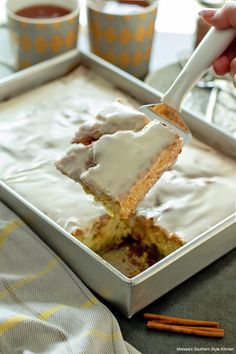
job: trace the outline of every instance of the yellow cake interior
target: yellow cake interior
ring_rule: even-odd
[[[141,216],[134,216],[128,219],[121,219],[117,216],[112,217],[108,215],[104,215],[95,222],[88,234],[78,229],[72,234],[74,236],[95,252],[102,256],[106,260],[113,265],[128,277],[133,277],[149,267],[164,257],[168,255],[183,245],[183,242],[174,235],[170,236],[164,229],[159,226],[154,224],[153,219],[147,219]]]

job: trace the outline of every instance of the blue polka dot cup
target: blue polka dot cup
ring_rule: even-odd
[[[12,42],[12,47],[14,52],[15,64],[14,63],[15,70],[20,70],[63,53],[76,47],[77,45],[79,26],[79,8],[77,0],[52,0],[48,1],[42,0],[8,0],[6,6],[7,8],[8,24],[6,25],[9,29]],[[42,6],[48,3],[50,6],[59,7],[62,9],[67,10],[65,15],[57,15],[49,17],[39,18],[28,17],[19,14],[26,8],[37,6]]]
[[[143,1],[139,0],[133,2],[129,0],[126,1],[88,0],[87,5],[88,22],[90,45],[91,50],[97,55],[135,76],[139,78],[143,78],[148,74],[150,58],[155,27],[155,23],[157,11],[157,1]],[[146,6],[136,4],[142,3]]]

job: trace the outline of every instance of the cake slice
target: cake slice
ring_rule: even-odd
[[[117,100],[98,114],[92,122],[82,124],[72,141],[76,144],[62,159],[56,162],[57,169],[83,186],[86,192],[93,194],[95,199],[103,203],[110,215],[118,215],[122,218],[127,218],[134,213],[138,204],[166,169],[170,168],[175,162],[182,148],[182,139],[166,126],[158,121],[151,121],[142,113],[128,106]]]

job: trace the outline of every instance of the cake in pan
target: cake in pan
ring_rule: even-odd
[[[138,206],[135,214],[126,219],[110,218],[102,204],[94,201],[93,197],[85,193],[80,185],[57,171],[54,164],[70,147],[70,140],[79,125],[88,124],[104,107],[110,105],[118,96],[129,106],[137,108],[141,105],[92,71],[81,66],[69,75],[0,104],[0,129],[1,133],[0,146],[0,177],[5,183],[79,240],[92,249],[126,275],[132,277],[192,239],[200,235],[223,220],[235,211],[235,180],[236,162],[194,139],[184,148],[177,161],[170,170],[166,171]],[[141,119],[141,125],[147,122]]]
[[[150,121],[144,114],[125,104],[121,100],[118,100],[106,107],[93,119],[80,125],[79,129],[72,141],[77,145],[70,149],[65,156],[56,162],[57,169],[75,181],[80,182],[86,192],[90,193],[105,206],[108,213],[125,219],[134,213],[138,204],[163,173],[173,165],[182,149],[182,139],[165,125],[157,121]]]

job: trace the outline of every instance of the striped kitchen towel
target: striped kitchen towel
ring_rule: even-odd
[[[124,341],[118,324],[111,311],[98,301],[78,278],[59,257],[55,255],[21,219],[0,202],[0,343],[0,353],[8,354],[33,353],[64,353],[72,354],[83,353],[94,354],[98,353],[105,354],[112,354],[139,353],[134,348]]]

